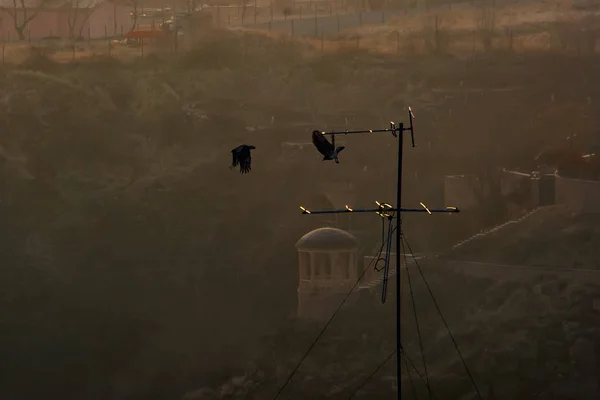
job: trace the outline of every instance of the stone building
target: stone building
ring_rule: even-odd
[[[318,319],[325,320],[329,318],[356,282],[358,275],[358,254],[359,242],[351,233],[335,228],[326,227],[314,230],[304,235],[296,244],[299,256],[298,308],[297,313],[298,317],[304,319]]]

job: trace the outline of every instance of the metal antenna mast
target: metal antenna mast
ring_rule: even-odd
[[[411,135],[411,145],[415,148],[414,131],[413,124],[414,116],[410,107],[408,107],[409,127],[405,128],[403,123],[399,123],[397,127],[394,122],[389,123],[391,128],[375,130],[369,130],[321,132],[324,135],[331,135],[334,148],[335,144],[334,139],[336,135],[341,135],[371,133],[391,133],[398,141],[397,174],[397,189],[396,208],[386,203],[382,204],[377,202],[378,207],[369,209],[354,209],[347,205],[345,209],[329,210],[310,210],[302,206],[300,208],[303,214],[313,215],[322,214],[355,213],[375,213],[383,217],[391,218],[391,212],[395,213],[397,222],[395,239],[396,245],[396,258],[395,262],[396,276],[396,366],[397,392],[397,398],[401,400],[401,353],[402,349],[401,338],[401,320],[400,311],[401,295],[400,291],[401,279],[400,273],[401,263],[401,242],[402,238],[401,221],[401,212],[425,212],[430,215],[434,213],[457,213],[461,211],[458,208],[449,206],[443,209],[429,209],[425,204],[420,203],[421,208],[402,208],[402,172],[403,150],[403,133],[408,130]],[[385,302],[385,291],[382,295],[382,302]],[[387,281],[387,276],[385,276],[383,281]],[[389,254],[385,256],[389,261]],[[388,267],[385,271],[389,271]]]

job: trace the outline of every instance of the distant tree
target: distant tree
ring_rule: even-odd
[[[69,37],[71,40],[75,40],[81,37],[85,24],[95,10],[97,3],[95,0],[71,0],[66,6],[68,9],[68,17],[67,21],[69,29]]]
[[[57,1],[53,0],[35,0],[31,1],[21,0],[12,0],[12,5],[8,7],[2,7],[1,9],[5,11],[13,20],[15,30],[18,34],[19,40],[26,40],[25,32],[30,22],[46,7]]]
[[[195,9],[196,7],[196,1],[194,0],[186,0],[186,10],[188,13],[192,13]]]
[[[139,10],[143,4],[141,0],[113,0],[114,3],[118,5],[127,6],[132,8],[131,15],[132,13],[132,25],[130,29],[130,31],[132,31],[136,29],[138,20],[138,14]]]
[[[496,34],[496,17],[494,8],[488,6],[483,8],[478,16],[478,20],[477,22],[479,37],[484,50],[489,51],[493,48],[493,40]]]
[[[240,0],[240,4],[242,8],[242,12],[241,19],[242,24],[243,24],[246,16],[247,7],[250,2],[250,0]]]

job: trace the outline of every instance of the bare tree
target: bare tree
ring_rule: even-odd
[[[81,37],[84,26],[94,11],[97,4],[96,0],[71,0],[70,4],[67,5],[69,13],[67,21],[69,29],[69,37],[71,40],[75,40]]]
[[[132,31],[136,29],[138,21],[139,11],[139,10],[143,4],[141,0],[113,0],[114,3],[118,5],[127,6],[132,8],[132,25],[130,29],[130,31]]]
[[[246,14],[247,8],[247,7],[250,1],[251,0],[240,0],[240,4],[242,8],[241,22],[243,25]]]
[[[493,47],[493,41],[496,34],[496,17],[494,8],[489,6],[484,6],[478,16],[478,20],[477,22],[479,37],[484,50],[489,52]]]
[[[12,0],[12,6],[2,8],[13,20],[15,30],[20,40],[26,40],[25,31],[27,28],[29,23],[46,7],[55,0],[35,0],[31,1],[21,0]]]
[[[196,0],[186,0],[185,3],[186,11],[189,13],[191,13],[195,11],[196,5]]]
[[[425,21],[424,25],[424,29],[425,41],[427,46],[431,52],[438,55],[443,54],[447,50],[449,43],[449,36],[447,32],[443,27],[442,19],[439,15],[435,15],[432,19]]]

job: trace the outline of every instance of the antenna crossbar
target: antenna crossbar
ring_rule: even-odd
[[[303,207],[300,207],[302,214],[318,215],[319,214],[330,214],[353,213],[378,213],[376,214],[385,213],[396,212],[399,210],[396,208],[390,208],[352,209],[315,210],[310,210]],[[446,207],[448,208],[438,209],[410,208],[400,208],[399,211],[402,212],[423,212],[431,214],[434,213],[459,213],[460,209],[453,207]]]
[[[367,130],[345,131],[333,131],[329,132],[321,131],[321,134],[326,135],[343,135],[356,134],[379,133],[398,133],[402,130],[408,130],[408,128],[398,128],[394,127],[394,128],[379,129]]]

